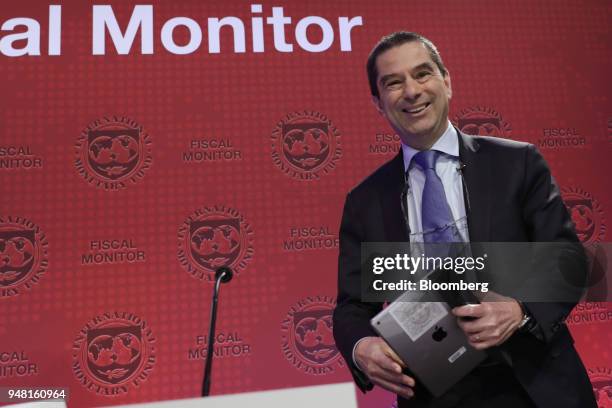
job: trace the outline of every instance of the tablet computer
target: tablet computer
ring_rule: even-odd
[[[416,377],[435,397],[440,396],[466,375],[487,357],[486,352],[474,349],[469,343],[467,337],[457,324],[457,319],[451,312],[451,308],[441,295],[437,295],[441,301],[420,301],[426,294],[416,291],[407,291],[372,319],[371,324],[374,329],[390,346],[406,364],[410,373]],[[432,293],[427,293],[427,300],[432,299]]]

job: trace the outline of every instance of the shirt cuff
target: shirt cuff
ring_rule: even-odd
[[[355,343],[355,344],[352,351],[352,359],[353,363],[357,369],[363,372],[363,370],[359,365],[355,357],[355,353],[356,349],[359,344],[360,343],[368,337],[363,337]]]

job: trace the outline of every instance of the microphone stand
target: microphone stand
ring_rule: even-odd
[[[220,284],[229,282],[233,276],[232,270],[228,267],[220,267],[215,274],[215,286],[214,286],[209,328],[208,343],[202,389],[202,396],[206,398],[210,393],[212,364],[213,356],[213,351],[215,339],[215,331],[217,312],[217,307]]]

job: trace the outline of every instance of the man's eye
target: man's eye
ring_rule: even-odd
[[[394,80],[387,82],[385,86],[387,87],[385,88],[394,89],[400,87],[402,84],[402,82],[398,80]]]
[[[416,73],[415,78],[418,81],[422,82],[427,80],[431,77],[432,73],[431,71],[423,70],[425,71],[420,71]]]

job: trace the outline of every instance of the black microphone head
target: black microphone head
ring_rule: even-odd
[[[230,281],[233,276],[233,272],[230,267],[224,266],[217,269],[215,275],[215,279],[218,279],[221,275],[221,281],[222,283],[226,283]]]

